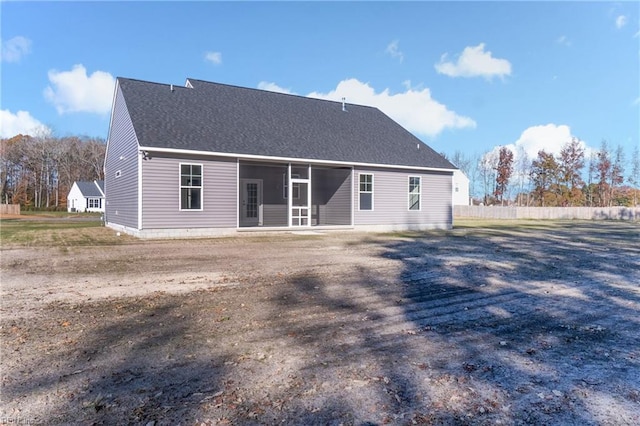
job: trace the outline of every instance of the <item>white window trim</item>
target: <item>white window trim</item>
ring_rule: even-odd
[[[362,172],[363,173],[358,173],[357,186],[358,184],[358,211],[374,211],[374,193],[375,189],[374,182],[374,173]],[[370,193],[371,195],[371,209],[362,210],[360,206],[360,194],[363,193]],[[360,188],[361,181],[360,180],[360,176],[362,175],[370,175],[371,177],[371,186],[372,190],[370,192],[368,191],[361,191]]]
[[[204,165],[201,163],[181,162],[179,163],[178,172],[179,192],[178,203],[179,211],[186,212],[203,211],[204,205]],[[200,176],[201,182],[200,187],[200,209],[183,209],[181,201],[182,195],[182,191],[183,187],[181,182],[182,180],[182,174],[181,170],[183,165],[200,166],[201,170],[201,174]],[[196,188],[198,187],[191,186],[191,188]]]
[[[101,204],[100,198],[96,197],[89,197],[87,200],[87,208],[94,209],[98,209],[102,207]]]
[[[408,177],[407,184],[407,207],[408,211],[413,212],[418,212],[422,210],[422,176],[413,175],[409,175]],[[418,194],[419,198],[419,208],[417,209],[411,209],[411,194],[410,187],[411,179],[414,178],[418,178],[420,183],[419,184],[419,190]]]

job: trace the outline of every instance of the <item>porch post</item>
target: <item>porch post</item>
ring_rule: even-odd
[[[291,163],[288,163],[287,168],[287,180],[286,178],[287,184],[287,208],[288,226],[292,228],[292,198],[293,190],[292,192],[291,173]]]
[[[312,183],[311,164],[308,164],[308,170],[307,175],[308,179],[307,188],[307,226],[311,228],[312,216],[313,218],[312,209]]]
[[[355,194],[355,185],[357,184],[359,189],[359,182],[355,183],[355,175],[356,177],[354,165],[351,168],[351,183],[350,187],[351,187],[350,191],[351,197],[350,196],[351,214],[351,227],[355,226],[355,198],[354,200]]]

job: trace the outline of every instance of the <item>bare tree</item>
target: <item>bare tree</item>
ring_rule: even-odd
[[[96,179],[104,179],[104,173],[103,169],[106,146],[104,140],[98,139],[90,139],[83,144],[83,148],[81,152],[83,161],[89,169],[90,176],[96,176]]]
[[[610,187],[611,193],[609,199],[610,201],[610,205],[616,204],[620,205],[621,203],[617,199],[616,193],[617,189],[621,186],[624,181],[624,164],[625,160],[623,147],[619,144],[616,149],[611,167],[611,180]]]
[[[472,165],[471,159],[466,156],[462,151],[456,150],[450,160],[453,164],[461,170],[464,174],[468,176],[470,172]]]
[[[68,191],[75,180],[91,180],[103,178],[103,164],[105,152],[105,143],[100,139],[82,140],[76,137],[56,138],[48,134],[35,135],[36,137],[20,135],[13,138],[0,140],[0,198],[6,203],[14,203],[33,208],[59,208],[65,204]]]
[[[484,200],[484,204],[490,204],[489,194],[494,192],[495,188],[490,188],[495,185],[496,177],[496,171],[498,163],[498,156],[495,150],[483,153],[478,162],[478,172],[483,182]]]
[[[516,199],[519,206],[523,204],[528,205],[528,193],[526,196],[527,201],[525,202],[523,198],[528,191],[529,181],[530,183],[531,161],[526,151],[522,146],[518,146],[516,149],[514,164],[514,176],[517,180],[518,192]]]
[[[602,207],[610,205],[611,200],[610,197],[611,194],[610,187],[612,168],[612,164],[608,144],[606,140],[602,140],[601,147],[597,154],[597,161],[595,166],[597,174],[598,196],[598,200],[597,204]]]
[[[585,190],[587,199],[586,202],[589,207],[592,207],[594,203],[594,197],[596,190],[595,186],[595,182],[597,175],[597,154],[592,151],[589,158],[589,162],[586,187]]]
[[[473,198],[479,198],[478,184],[479,176],[479,171],[477,165],[478,165],[480,156],[476,153],[469,156],[469,170],[467,176],[470,181],[470,196]]]
[[[477,196],[476,185],[477,187],[478,169],[477,165],[478,163],[478,154],[468,155],[459,150],[455,150],[449,161],[461,170],[469,180],[469,195],[473,198]]]

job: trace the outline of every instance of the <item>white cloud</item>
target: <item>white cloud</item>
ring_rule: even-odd
[[[293,94],[290,89],[283,88],[272,82],[261,81],[258,85],[258,89],[280,93],[289,94]]]
[[[615,23],[616,27],[616,28],[620,29],[626,25],[627,23],[627,17],[624,15],[619,15],[616,19]]]
[[[59,114],[71,112],[86,112],[104,114],[110,113],[115,84],[115,80],[111,74],[103,71],[96,71],[89,75],[82,64],[72,66],[72,70],[59,72],[55,70],[48,71],[48,77],[52,86],[48,86],[44,91],[44,95],[47,100],[54,104]]]
[[[432,98],[429,89],[414,89],[408,86],[405,92],[393,94],[387,88],[378,93],[368,84],[355,79],[348,79],[340,82],[335,89],[327,93],[312,92],[306,96],[310,97],[338,101],[345,97],[347,102],[377,107],[408,130],[414,133],[427,136],[434,136],[449,128],[476,128],[476,122],[469,117],[461,116],[450,110],[444,105]]]
[[[205,53],[205,60],[213,63],[214,64],[218,65],[222,63],[222,53],[220,52],[216,52],[210,51]]]
[[[394,40],[386,47],[385,52],[385,53],[389,54],[392,58],[397,58],[401,62],[403,62],[404,57],[403,53],[399,50],[399,42],[398,40]]]
[[[518,140],[511,144],[507,145],[515,154],[520,150],[526,153],[530,160],[537,158],[539,151],[543,150],[548,153],[558,155],[565,144],[571,141],[574,136],[571,133],[570,127],[566,125],[558,125],[551,123],[550,124],[534,126],[528,128],[523,131]],[[585,144],[581,141],[582,148],[587,148]]]
[[[557,157],[564,146],[575,137],[567,125],[558,125],[551,123],[550,124],[534,126],[525,129],[517,140],[513,143],[505,145],[514,155],[514,173],[511,179],[519,179],[525,182],[529,181],[529,177],[527,173],[523,174],[524,169],[519,166],[520,162],[525,160],[529,162],[538,158],[538,152],[543,150]],[[489,169],[495,169],[498,161],[501,146],[495,146],[492,150],[484,154],[481,159],[481,165]],[[585,152],[584,158],[587,159],[595,150],[587,146],[584,141],[578,140],[580,146]]]
[[[511,64],[508,60],[495,58],[492,56],[492,52],[484,50],[485,44],[481,42],[478,46],[472,47],[465,47],[461,55],[459,55],[456,62],[447,61],[448,54],[443,54],[439,63],[435,64],[435,68],[437,72],[452,77],[476,77],[480,76],[489,79],[497,76],[502,77],[507,76],[511,74]]]
[[[426,136],[435,136],[448,128],[476,128],[476,122],[471,118],[459,115],[431,97],[430,89],[424,88],[412,88],[410,81],[402,82],[407,91],[393,95],[386,89],[378,93],[367,83],[363,83],[356,79],[348,79],[340,82],[335,89],[325,93],[315,92],[309,93],[307,97],[341,102],[342,98],[346,98],[347,104],[351,103],[376,107],[396,121],[408,130],[414,133]],[[297,95],[297,93],[271,82],[262,81],[258,85],[258,89],[281,93]]]
[[[0,137],[5,138],[9,138],[19,134],[28,135],[34,135],[47,134],[52,133],[50,129],[32,116],[28,111],[19,111],[15,114],[8,110],[0,110]]]
[[[560,45],[568,47],[572,46],[572,42],[569,40],[567,36],[563,35],[556,39],[556,43]]]
[[[31,49],[31,40],[28,39],[22,36],[16,36],[6,41],[2,40],[1,47],[1,58],[2,62],[18,62],[26,55],[30,53]]]

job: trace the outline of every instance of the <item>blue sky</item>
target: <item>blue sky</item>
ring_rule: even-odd
[[[187,77],[229,84],[339,100],[378,107],[439,152],[479,154],[505,144],[533,155],[540,149],[556,152],[572,136],[580,139],[589,147],[598,148],[602,140],[624,147],[628,157],[640,141],[640,2],[135,2],[1,2],[0,6],[2,47],[0,136],[7,137],[43,126],[57,136],[80,135],[107,137],[114,81],[117,76],[183,85]]]

